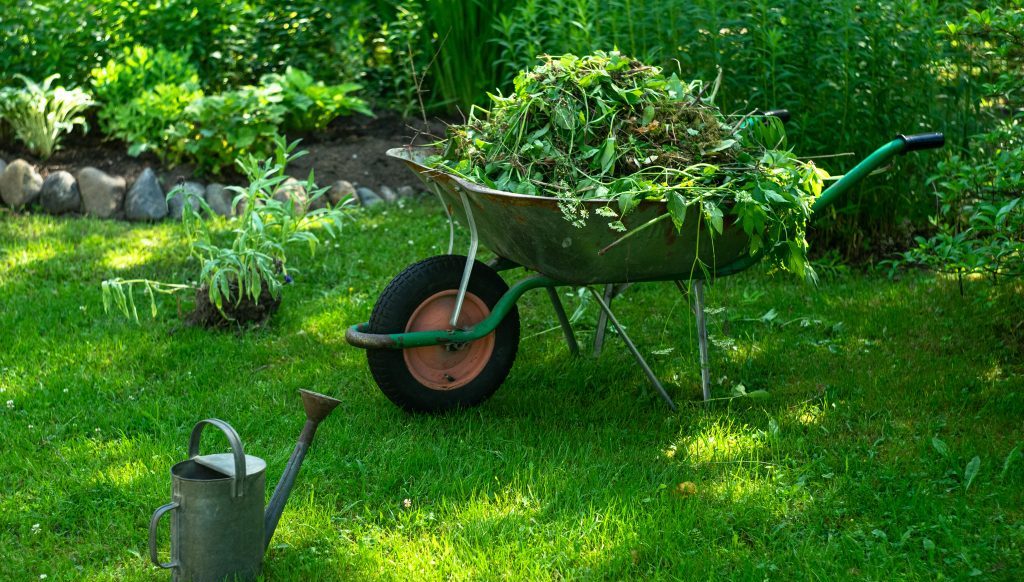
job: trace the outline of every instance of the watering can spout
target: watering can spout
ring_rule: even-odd
[[[300,393],[307,418],[305,424],[284,472],[275,489],[264,515],[264,552],[269,545],[281,516],[306,453],[312,442],[319,424],[324,419],[340,404],[339,400],[317,393],[302,389]]]

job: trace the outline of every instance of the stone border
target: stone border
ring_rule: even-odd
[[[75,214],[107,219],[120,219],[138,222],[153,222],[165,219],[180,220],[185,202],[198,210],[201,197],[215,214],[226,217],[230,216],[234,193],[223,184],[213,182],[205,185],[196,181],[175,181],[184,188],[182,193],[167,201],[165,194],[170,177],[160,179],[152,168],[147,167],[130,185],[124,177],[111,175],[93,167],[83,167],[73,174],[63,170],[53,172],[43,178],[34,166],[22,159],[15,160],[8,164],[0,158],[0,200],[12,209],[23,210],[37,204],[46,212],[54,215]],[[349,198],[366,207],[415,196],[420,193],[410,185],[394,189],[383,185],[378,192],[362,186],[357,187],[344,179],[333,183],[325,195],[312,204],[312,209],[336,205]],[[304,206],[308,203],[305,188],[299,180],[290,177],[280,187],[275,198],[282,201],[292,200]],[[238,214],[245,208],[235,208]]]

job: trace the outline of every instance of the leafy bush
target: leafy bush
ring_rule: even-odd
[[[187,203],[183,208],[183,225],[189,241],[191,255],[199,261],[198,285],[172,284],[142,279],[127,280],[119,278],[103,281],[102,288],[105,311],[116,309],[126,316],[139,321],[134,290],[139,287],[149,299],[151,316],[157,316],[156,295],[193,291],[197,292],[197,303],[214,306],[222,319],[198,321],[211,326],[231,320],[243,304],[257,305],[262,301],[279,300],[285,283],[291,282],[296,270],[288,265],[288,256],[295,247],[306,246],[312,255],[320,241],[315,231],[320,230],[332,238],[340,233],[345,211],[343,207],[323,208],[307,212],[292,201],[280,202],[279,190],[288,178],[284,173],[287,164],[306,152],[294,152],[297,142],[287,144],[279,138],[274,141],[274,155],[263,161],[250,154],[239,160],[239,166],[250,182],[247,188],[230,187],[237,193],[233,202],[233,209],[245,208],[232,230],[232,238],[226,243],[211,224],[221,222],[204,201],[200,201],[202,214]],[[311,201],[325,195],[327,188],[317,188],[311,173],[304,185]],[[178,195],[177,189],[168,193],[168,199]]]
[[[163,104],[161,99],[151,96],[145,99],[145,106],[157,105],[162,108],[180,102],[182,93],[194,93],[199,90],[197,70],[187,59],[187,55],[160,48],[154,50],[137,44],[130,49],[126,49],[120,59],[111,59],[102,67],[93,69],[90,74],[94,96],[103,105],[98,114],[99,127],[106,133],[133,143],[132,137],[140,135],[138,125],[130,117],[134,115],[146,115],[146,110],[136,100],[159,85],[165,86],[160,92],[171,103]],[[181,86],[183,90],[173,91],[166,86]],[[158,118],[167,117],[164,111],[154,116]],[[143,125],[149,125],[147,121],[143,121]],[[131,112],[123,111],[131,108]]]
[[[264,87],[245,87],[213,95],[208,95],[191,102],[184,110],[182,119],[168,130],[169,156],[173,159],[187,158],[195,162],[199,171],[219,174],[221,170],[250,155],[265,156],[272,152],[279,137],[278,129],[282,124],[287,110],[282,103],[283,97],[281,88],[275,85]]]
[[[123,140],[128,146],[128,155],[137,156],[146,151],[152,151],[165,162],[178,163],[184,154],[189,136],[184,130],[176,130],[176,125],[182,123],[188,106],[203,97],[203,92],[193,83],[176,84],[159,84],[151,89],[142,92],[125,104],[106,108],[110,136]]]
[[[281,87],[282,93],[281,105],[285,107],[284,124],[285,129],[304,132],[323,129],[337,117],[357,112],[369,116],[374,115],[364,100],[348,95],[361,89],[360,85],[353,83],[326,85],[321,81],[317,81],[305,71],[288,66],[284,74],[269,74],[261,77],[261,86],[268,87],[276,84]]]
[[[44,159],[49,158],[58,147],[63,134],[70,132],[77,125],[88,131],[88,126],[82,113],[94,104],[91,96],[80,89],[67,89],[62,86],[52,87],[53,82],[60,77],[55,73],[39,84],[24,76],[16,75],[25,84],[22,89],[6,88],[0,91],[0,115],[11,127],[16,138],[20,141],[33,153]]]
[[[931,238],[917,237],[918,247],[902,255],[902,262],[922,265],[959,275],[982,274],[995,281],[1002,277],[1024,278],[1024,96],[1024,8],[996,8],[971,12],[961,22],[948,24],[942,31],[954,49],[963,53],[962,57],[947,64],[947,71],[966,84],[979,89],[976,117],[985,124],[986,130],[974,136],[966,149],[938,165],[939,174],[933,178],[937,187],[937,212],[932,222],[937,231]]]

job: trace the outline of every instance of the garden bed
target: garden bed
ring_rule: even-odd
[[[412,143],[423,144],[433,141],[444,133],[444,121],[435,118],[426,123],[416,118],[404,119],[393,114],[386,113],[376,117],[350,116],[336,119],[324,132],[288,137],[302,140],[299,147],[310,152],[289,166],[288,174],[303,180],[313,170],[318,184],[327,185],[343,180],[379,193],[386,188],[395,193],[411,188],[418,192],[421,186],[415,175],[405,170],[403,164],[385,156],[387,149]],[[24,159],[36,167],[44,178],[53,172],[66,171],[72,174],[85,167],[93,167],[113,176],[123,177],[129,187],[147,167],[152,168],[162,177],[165,186],[174,184],[178,179],[241,184],[241,175],[234,169],[228,169],[220,176],[198,176],[190,164],[164,168],[154,155],[145,153],[138,157],[129,156],[123,142],[102,140],[95,132],[84,134],[77,130],[63,142],[61,149],[44,162],[14,144],[0,145],[0,158],[9,163],[16,159]]]

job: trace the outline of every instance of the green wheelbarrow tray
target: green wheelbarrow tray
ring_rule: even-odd
[[[607,306],[616,289],[632,283],[655,281],[694,281],[702,346],[702,372],[705,398],[709,395],[706,371],[706,333],[703,320],[703,280],[737,273],[757,263],[761,256],[748,254],[748,238],[739,225],[726,216],[722,233],[713,236],[695,207],[690,207],[682,229],[677,231],[671,220],[661,220],[639,231],[633,230],[668,212],[665,201],[644,200],[623,221],[631,235],[626,239],[608,227],[609,219],[594,212],[613,201],[600,199],[582,201],[590,217],[582,228],[567,222],[555,198],[515,194],[491,189],[424,165],[424,159],[437,152],[431,148],[407,147],[390,149],[386,155],[402,160],[439,197],[449,218],[458,220],[471,231],[470,247],[447,326],[435,329],[372,330],[367,322],[349,327],[345,339],[351,345],[369,350],[407,350],[442,345],[454,350],[492,334],[514,310],[517,300],[529,290],[546,287],[572,352],[579,351],[554,287],[606,284],[604,300],[594,293],[603,311],[598,337],[603,339],[604,316],[610,320],[669,405],[675,407]],[[486,316],[471,325],[457,325],[480,242],[497,255],[497,268],[522,266],[539,274],[516,283],[492,304]],[[811,207],[815,213],[827,207],[857,183],[897,155],[912,151],[942,147],[945,139],[940,132],[908,136],[900,135],[874,152],[826,189]],[[452,254],[455,229],[452,225],[448,255]]]
[[[663,220],[638,232],[602,253],[624,235],[607,226],[613,219],[600,216],[595,211],[615,201],[603,199],[584,200],[583,204],[589,217],[582,227],[577,227],[566,220],[555,198],[515,194],[491,189],[425,166],[422,160],[438,152],[428,148],[396,148],[388,151],[386,155],[404,161],[442,201],[447,211],[465,225],[468,219],[460,197],[464,193],[472,210],[480,242],[498,256],[565,284],[578,286],[597,283],[631,283],[652,281],[685,280],[704,275],[696,267],[698,260],[713,271],[733,263],[744,254],[749,238],[727,215],[722,234],[712,237],[696,206],[689,208],[682,230],[678,232],[671,221]],[[665,201],[645,200],[622,220],[628,232],[667,212]]]

